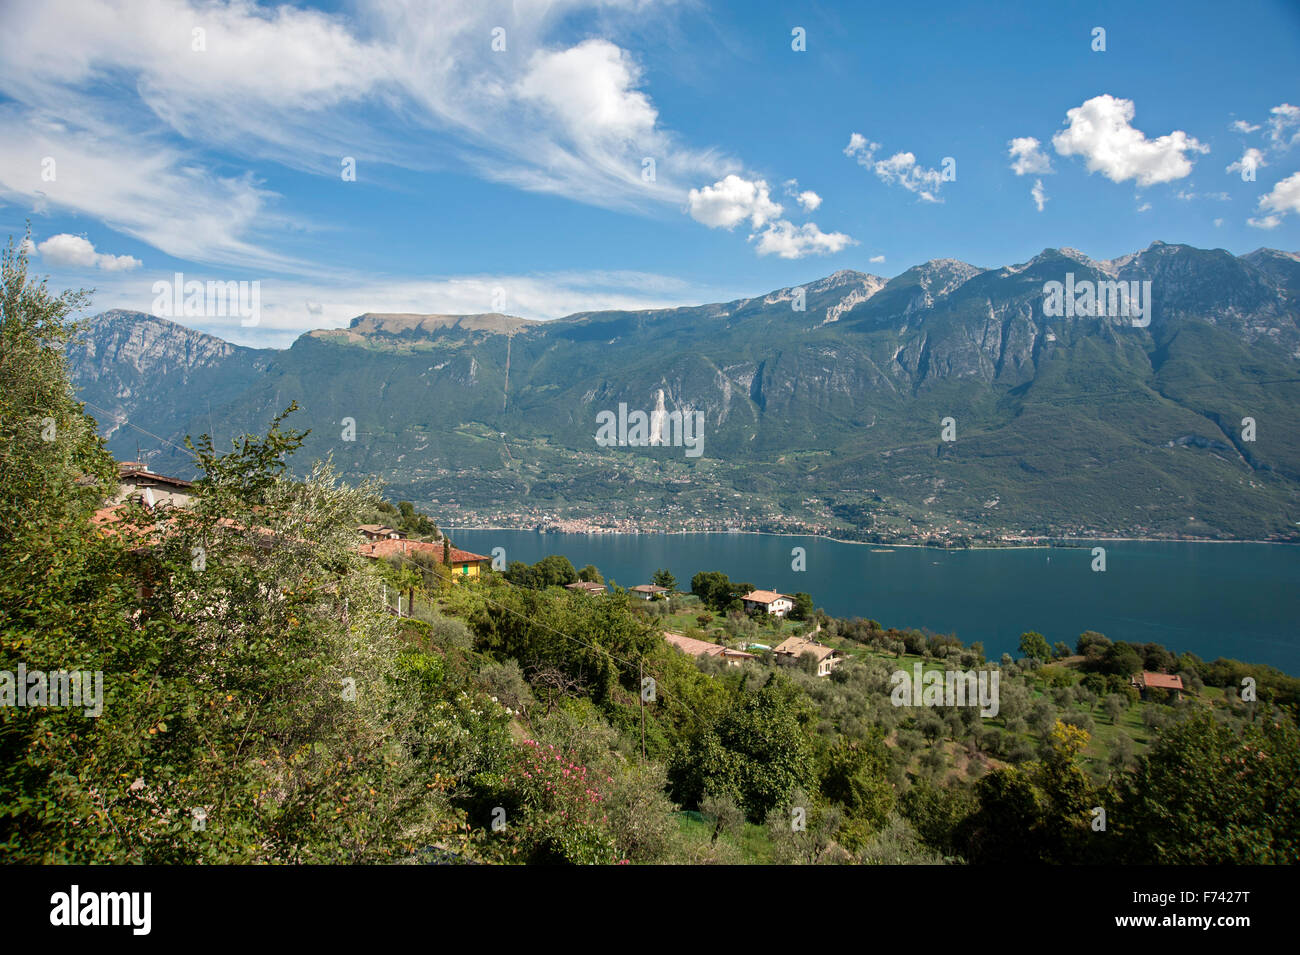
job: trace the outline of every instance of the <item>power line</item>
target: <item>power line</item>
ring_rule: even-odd
[[[120,425],[125,425],[181,452],[197,461],[199,457],[188,449],[136,425],[124,416],[119,420],[114,412],[101,408],[89,401],[81,399],[81,403],[110,418]]]

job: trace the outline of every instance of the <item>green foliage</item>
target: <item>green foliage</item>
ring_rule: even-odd
[[[656,570],[652,576],[651,583],[656,586],[667,588],[670,592],[676,590],[677,586],[677,581],[674,575],[664,567]]]
[[[505,574],[506,579],[517,586],[540,590],[553,586],[564,586],[577,582],[580,578],[579,574],[567,557],[560,555],[548,555],[531,566],[518,561],[511,561]],[[583,571],[599,573],[589,564]]]
[[[1290,720],[1265,712],[1243,729],[1234,729],[1201,712],[1168,726],[1150,751],[1138,761],[1137,770],[1123,784],[1123,813],[1117,817],[1125,845],[1126,861],[1147,864],[1247,865],[1300,863],[1300,796],[1295,785],[1300,776],[1300,734]]]
[[[725,612],[733,602],[736,589],[725,573],[714,571],[701,571],[693,576],[691,583],[691,592],[700,598],[702,604],[716,612]]]
[[[810,619],[814,613],[814,606],[812,597],[808,593],[799,592],[792,595],[794,605],[788,616],[791,620],[802,621]]]
[[[820,780],[821,793],[841,807],[845,816],[838,838],[849,848],[855,850],[863,848],[872,834],[884,825],[895,806],[894,788],[889,778],[890,761],[879,732],[863,740],[851,740],[841,737],[828,752]]]
[[[1100,860],[1110,849],[1106,833],[1092,831],[1090,808],[1115,804],[1095,790],[1079,763],[1079,754],[1088,741],[1088,734],[1070,725],[1057,721],[1048,739],[1040,762],[994,770],[977,781],[975,791],[978,807],[961,825],[956,841],[966,859],[979,863],[1076,863]]]
[[[1044,662],[1051,660],[1053,656],[1052,650],[1046,639],[1042,634],[1035,631],[1029,631],[1021,634],[1019,645],[1019,651],[1022,656],[1032,658]]]
[[[688,805],[698,805],[705,792],[726,793],[734,796],[752,822],[762,821],[773,808],[785,805],[797,788],[812,789],[815,782],[815,765],[806,727],[812,716],[807,702],[794,685],[773,673],[761,689],[741,695],[717,724],[698,733],[670,770],[678,800]]]

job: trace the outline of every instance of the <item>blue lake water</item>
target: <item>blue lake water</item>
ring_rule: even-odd
[[[952,633],[965,642],[982,641],[990,659],[1016,649],[1021,632],[1032,629],[1073,646],[1082,630],[1096,630],[1115,640],[1162,643],[1175,652],[1192,652],[1208,660],[1221,656],[1270,665],[1300,676],[1300,546],[1105,541],[1107,571],[1093,572],[1091,547],[949,551],[923,548],[895,548],[887,553],[873,552],[877,545],[848,544],[819,538],[737,534],[541,534],[525,531],[451,530],[456,546],[485,555],[502,546],[507,560],[533,562],[549,554],[564,554],[579,568],[589,563],[623,587],[648,582],[655,568],[668,567],[685,591],[694,573],[719,569],[735,580],[782,592],[807,591],[831,616],[875,618],[884,625]],[[792,571],[792,548],[806,550],[806,571]]]

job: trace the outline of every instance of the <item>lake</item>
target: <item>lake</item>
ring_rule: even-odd
[[[967,644],[981,640],[990,659],[1016,650],[1020,633],[1033,629],[1073,647],[1080,632],[1093,629],[1115,640],[1161,643],[1176,653],[1190,651],[1208,660],[1223,656],[1274,666],[1300,676],[1300,547],[1262,544],[1106,541],[1106,571],[1093,572],[1091,546],[950,551],[924,548],[893,548],[882,554],[878,545],[842,543],[819,538],[742,534],[540,534],[528,531],[450,530],[456,546],[485,555],[502,546],[507,560],[532,563],[549,554],[564,554],[579,568],[589,563],[623,587],[649,582],[655,568],[668,567],[684,591],[699,570],[718,570],[763,589],[810,592],[816,605],[833,616],[874,618],[886,626],[952,633]],[[806,571],[792,571],[792,548],[806,550]]]

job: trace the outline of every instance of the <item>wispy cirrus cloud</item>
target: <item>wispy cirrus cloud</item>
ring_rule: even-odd
[[[364,0],[345,15],[287,5],[263,6],[244,0],[50,0],[9,9],[0,42],[0,91],[11,100],[0,123],[0,195],[89,215],[174,257],[221,264],[243,257],[257,266],[307,271],[312,265],[272,251],[266,235],[327,227],[276,209],[277,195],[252,177],[224,173],[221,156],[237,155],[337,179],[342,156],[371,167],[387,165],[418,171],[448,168],[529,191],[559,195],[582,203],[640,214],[668,215],[682,208],[691,189],[745,171],[743,162],[715,148],[689,146],[662,121],[635,56],[608,38],[556,41],[573,15],[595,16],[608,26],[645,17],[641,0],[555,0],[545,3]],[[30,154],[16,142],[64,158],[59,186],[40,198]],[[797,200],[808,211],[820,202],[811,191]]]

